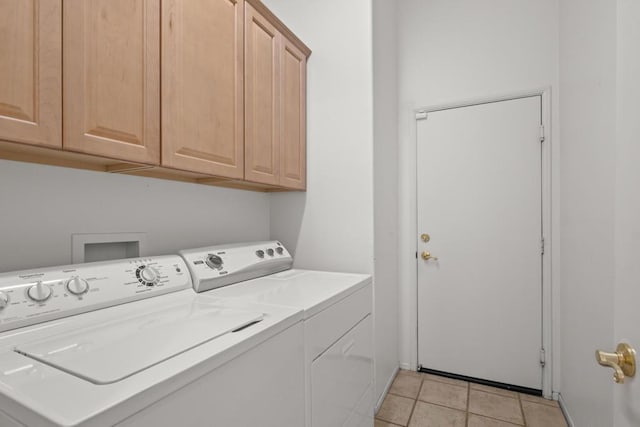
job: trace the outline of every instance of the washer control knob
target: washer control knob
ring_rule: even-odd
[[[273,255],[274,257],[274,250],[272,248],[268,248],[270,249],[266,249],[268,250],[266,251],[268,255],[272,257]]]
[[[257,249],[256,254],[259,258],[264,258],[265,252],[262,250],[258,250]]]
[[[27,292],[29,298],[36,302],[43,302],[51,297],[52,291],[50,287],[46,285],[40,281],[34,285],[29,288]]]
[[[207,257],[206,261],[205,261],[208,266],[213,269],[221,269],[223,264],[223,262],[222,258],[218,256],[213,254],[209,254]]]
[[[67,291],[74,295],[81,295],[85,293],[89,290],[89,286],[87,282],[79,277],[75,276],[67,281],[66,286]]]
[[[4,309],[7,306],[9,302],[9,297],[6,293],[2,292],[0,292],[0,310]]]
[[[282,247],[278,247],[277,246],[276,251],[279,255],[282,255],[284,251]]]
[[[151,268],[147,267],[146,267],[140,270],[140,276],[144,281],[148,283],[152,283],[156,281],[157,277],[156,273]]]
[[[142,265],[137,268],[135,273],[137,279],[142,285],[149,286],[154,286],[158,281],[158,273],[154,269],[146,265]]]

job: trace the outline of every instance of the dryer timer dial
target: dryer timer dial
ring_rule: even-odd
[[[205,261],[208,266],[213,269],[218,269],[218,270],[222,268],[223,262],[222,258],[220,256],[213,254],[209,254],[206,259]]]

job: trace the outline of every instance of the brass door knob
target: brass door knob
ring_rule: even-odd
[[[426,243],[430,241],[430,237],[429,234],[425,233],[421,235],[421,240]]]
[[[430,252],[426,251],[423,251],[421,255],[422,259],[426,261],[431,260],[437,261],[438,259],[438,258],[431,255]]]
[[[630,377],[634,377],[636,369],[635,351],[628,343],[619,343],[615,353],[610,353],[600,350],[596,350],[596,359],[599,364],[603,366],[614,368],[614,379],[616,383],[623,383],[625,376]]]

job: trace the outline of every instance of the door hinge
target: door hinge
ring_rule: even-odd
[[[545,240],[543,236],[541,239],[541,255],[544,255],[545,251]]]
[[[423,120],[427,119],[427,112],[423,111],[418,111],[415,116],[416,120]]]
[[[545,140],[545,130],[544,125],[541,124],[540,127],[540,136],[539,134],[540,141],[542,144]]]
[[[415,256],[416,260],[418,257],[418,253],[416,250]]]
[[[541,367],[544,367],[546,364],[546,353],[544,348],[541,348],[540,351],[540,363]]]

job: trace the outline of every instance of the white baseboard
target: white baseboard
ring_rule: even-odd
[[[558,402],[566,421],[568,425],[568,427],[575,427],[575,425],[570,415],[567,407],[560,393],[558,393]]]
[[[374,410],[374,414],[377,414],[384,400],[400,368],[398,366],[394,371],[390,378],[388,380],[383,392],[379,398],[375,406]]]
[[[409,363],[400,363],[400,369],[409,370],[411,370],[410,365]]]

